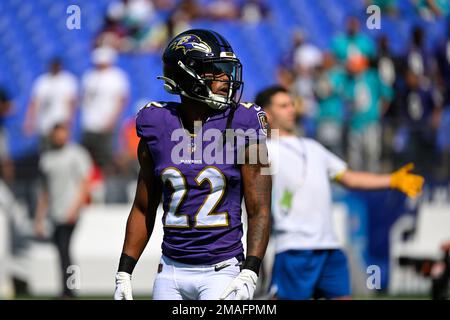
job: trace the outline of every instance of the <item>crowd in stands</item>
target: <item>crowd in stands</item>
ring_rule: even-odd
[[[151,52],[160,51],[171,38],[181,32],[190,28],[190,22],[207,19],[213,21],[232,21],[241,20],[245,23],[256,23],[265,18],[269,15],[269,10],[264,1],[258,0],[239,1],[229,0],[214,0],[203,6],[195,0],[182,0],[178,2],[171,0],[157,0],[153,1],[145,0],[123,0],[110,3],[105,16],[104,25],[96,40],[96,46],[106,45],[110,46],[121,52]]]
[[[391,52],[388,38],[382,34],[374,40],[363,32],[357,16],[348,18],[346,32],[335,36],[329,48],[321,51],[309,41],[306,32],[302,30],[295,32],[292,41],[292,48],[277,70],[278,81],[290,89],[297,97],[297,105],[304,134],[315,138],[335,153],[348,160],[351,167],[357,170],[377,171],[391,169],[409,161],[415,162],[417,169],[431,181],[448,181],[450,164],[448,160],[449,147],[448,138],[449,133],[448,120],[450,102],[449,97],[449,70],[450,22],[446,34],[430,49],[425,43],[426,34],[422,26],[415,26],[409,36],[409,45],[405,54],[400,56],[395,55]]]
[[[307,30],[299,28],[292,32],[291,46],[277,64],[275,81],[291,90],[296,98],[301,134],[315,138],[335,153],[347,160],[353,169],[386,172],[412,161],[416,163],[417,170],[430,181],[448,183],[450,172],[450,26],[432,46],[426,45],[427,32],[419,22],[407,36],[410,45],[404,54],[399,55],[391,50],[392,44],[383,32],[371,37],[365,29],[366,12],[360,12],[346,17],[345,33],[335,33],[326,49],[317,46]],[[160,52],[172,36],[191,27],[195,21],[231,21],[244,24],[256,24],[273,18],[269,2],[262,0],[221,0],[207,1],[185,0],[116,0],[107,5],[103,23],[92,43],[91,66],[80,79],[70,73],[64,64],[64,56],[48,60],[48,71],[35,79],[22,129],[28,136],[39,135],[39,152],[45,152],[50,146],[48,136],[53,128],[64,123],[73,128],[79,113],[80,136],[73,139],[89,152],[94,164],[91,174],[91,201],[106,202],[130,202],[137,173],[136,147],[138,140],[135,131],[133,115],[122,121],[120,116],[125,109],[142,107],[146,102],[140,101],[138,106],[129,99],[132,88],[127,72],[115,64],[119,55],[132,53],[143,55]],[[13,188],[15,172],[12,159],[8,156],[5,130],[2,125],[15,99],[2,89],[0,95],[0,155],[2,178],[20,195],[20,187]],[[434,19],[448,19],[449,11],[448,1],[425,1],[414,1],[419,19],[426,21]],[[378,0],[365,3],[379,5],[383,14],[399,19],[395,0]],[[27,195],[32,213],[34,196]]]

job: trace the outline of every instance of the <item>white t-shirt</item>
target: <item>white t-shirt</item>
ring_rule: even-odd
[[[54,125],[61,122],[70,120],[70,102],[77,97],[78,86],[76,78],[70,73],[65,71],[61,71],[55,75],[48,73],[39,76],[34,82],[32,90],[32,98],[37,104],[37,129],[39,134],[43,135],[47,135]]]
[[[297,48],[294,54],[294,62],[296,66],[300,66],[306,69],[311,69],[316,67],[322,63],[322,52],[315,46],[311,44],[304,44]]]
[[[92,167],[92,161],[88,152],[81,146],[70,143],[60,149],[52,149],[44,152],[39,161],[39,168],[45,180],[49,194],[49,215],[54,222],[59,223],[64,223],[69,212],[80,192],[79,188],[82,181],[87,178],[91,171]]]
[[[330,181],[347,169],[346,163],[330,152],[317,142],[308,138],[288,137],[280,137],[279,140],[268,140],[267,144],[272,167],[273,178],[272,205],[275,246],[277,253],[293,249],[331,249],[339,247],[339,242],[334,232],[332,214],[332,199]]]
[[[104,132],[113,119],[115,115],[121,107],[120,100],[129,95],[129,83],[126,74],[120,69],[116,67],[111,67],[103,70],[89,70],[83,77],[82,82],[83,92],[82,115],[82,126],[84,130],[97,133]]]

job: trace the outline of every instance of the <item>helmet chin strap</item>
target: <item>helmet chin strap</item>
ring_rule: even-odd
[[[179,87],[172,79],[162,76],[158,76],[157,79],[165,81],[164,88],[168,93],[173,94],[180,94],[186,97],[206,104],[210,107],[217,110],[222,110],[228,107],[229,104],[226,102],[226,98],[222,96],[211,93],[213,92],[208,88],[209,97],[205,100],[206,99],[201,99],[190,95]],[[217,101],[209,100],[213,98],[217,99]]]
[[[213,93],[209,87],[207,87],[208,95],[210,100],[205,101],[210,107],[216,109],[221,110],[227,107],[228,107],[229,103],[226,101],[228,100],[227,97],[226,97],[219,95]]]
[[[213,109],[220,110],[222,110],[228,107],[229,104],[225,102],[216,101],[208,99],[201,99],[190,95],[183,90],[181,90],[180,93],[184,96],[189,98],[206,104]],[[211,99],[211,96],[216,97],[223,99],[227,99],[225,97],[213,94],[208,95]]]

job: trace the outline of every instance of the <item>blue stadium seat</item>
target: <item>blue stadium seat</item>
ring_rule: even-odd
[[[61,55],[68,69],[80,78],[90,65],[90,53],[94,39],[102,25],[104,15],[111,0],[74,0],[70,4],[78,5],[81,10],[81,30],[67,30],[65,22],[67,3],[61,1],[39,0],[24,2],[20,0],[3,0],[0,4],[0,81],[10,87],[16,100],[16,113],[7,123],[16,130],[20,126],[29,96],[33,79],[46,70],[46,65],[51,56]],[[257,91],[267,85],[275,82],[275,70],[280,58],[290,49],[293,29],[300,28],[307,32],[308,40],[323,49],[328,48],[334,35],[345,30],[345,20],[349,14],[357,14],[363,19],[365,15],[365,1],[293,0],[266,2],[272,13],[269,21],[253,25],[244,25],[239,22],[196,21],[191,26],[213,29],[223,34],[232,44],[244,65],[245,100],[252,100]],[[155,100],[174,99],[162,89],[162,84],[154,79],[162,73],[162,64],[159,54],[124,54],[119,57],[119,64],[129,75],[132,86],[129,108],[124,112],[124,117],[135,112],[135,103],[144,97]],[[411,0],[396,0],[400,18],[395,19],[383,14],[382,31],[388,35],[393,52],[399,56],[408,48],[410,29],[419,22],[424,26],[427,36],[427,43],[430,49],[448,27],[443,19],[430,23],[421,23]],[[13,138],[19,142],[12,146],[13,156],[18,156],[34,146],[33,141],[25,138],[18,133]],[[164,19],[169,12],[157,13],[157,19]],[[366,32],[371,37],[376,38],[381,32]],[[200,5],[207,5],[212,0],[200,0]]]

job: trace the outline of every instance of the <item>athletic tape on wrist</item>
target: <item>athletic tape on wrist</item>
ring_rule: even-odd
[[[244,262],[242,268],[243,269],[248,269],[253,271],[259,276],[260,265],[261,265],[262,260],[259,258],[255,256],[248,256]]]
[[[120,258],[118,272],[125,272],[130,274],[131,275],[137,262],[137,260],[129,256],[124,253],[122,253]]]

